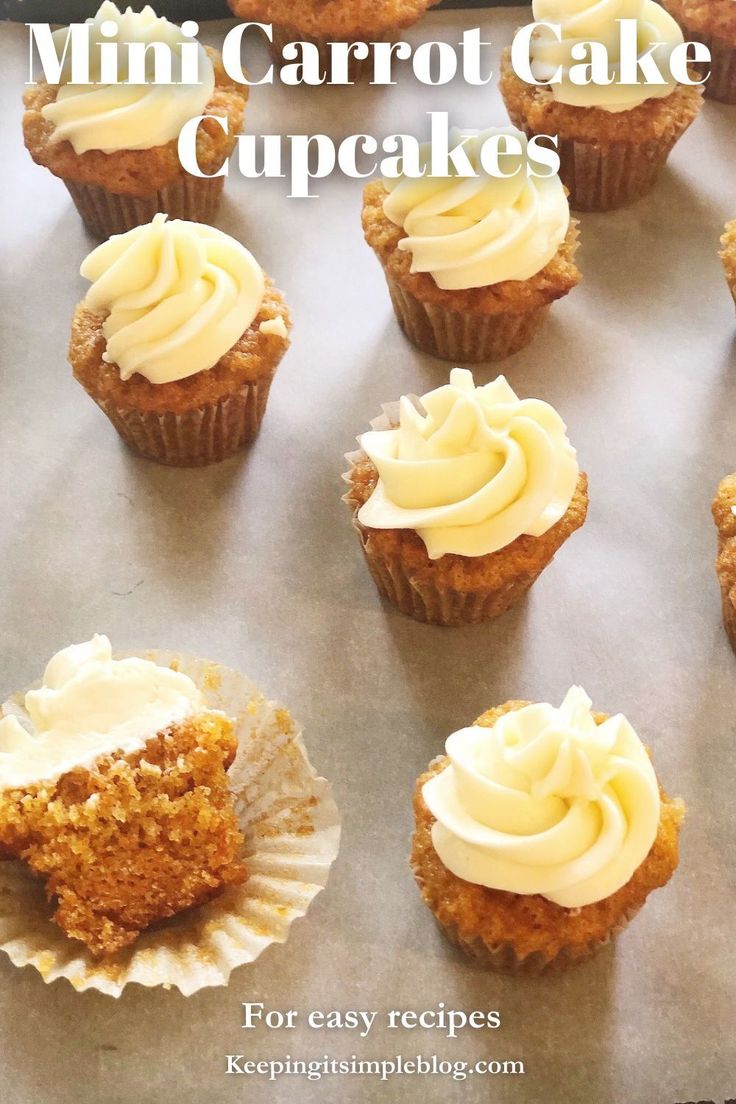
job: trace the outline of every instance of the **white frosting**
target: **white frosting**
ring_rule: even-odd
[[[56,100],[42,108],[43,116],[54,125],[51,142],[69,141],[78,155],[92,149],[110,153],[121,150],[143,150],[165,144],[177,138],[184,123],[203,112],[213,93],[215,80],[212,62],[203,47],[199,46],[198,84],[105,84],[75,85],[68,83],[71,77],[71,47],[67,53]],[[150,5],[138,13],[129,8],[122,12],[109,0],[104,0],[96,15],[87,21],[90,57],[90,80],[98,83],[100,78],[100,43],[165,43],[172,51],[172,82],[180,78],[180,47],[187,40],[176,25],[163,18],[158,18]],[[54,33],[57,52],[60,56],[69,33],[68,27]],[[127,80],[126,51],[119,48],[119,82]],[[104,22],[117,24],[117,33],[111,40],[100,33]],[[147,77],[152,77],[152,51],[147,52]]]
[[[477,175],[473,177],[403,177],[383,182],[389,193],[382,208],[388,219],[405,230],[407,236],[398,243],[399,250],[411,252],[411,272],[430,273],[440,289],[457,290],[489,286],[506,280],[525,281],[542,270],[555,255],[568,230],[570,215],[566,194],[558,175],[542,178],[526,176],[527,139],[522,133],[511,128],[493,128],[474,135],[462,146]],[[480,158],[483,143],[498,134],[512,135],[521,143],[522,155],[505,154],[502,164],[507,177],[489,176],[483,169]],[[428,145],[421,152],[426,165],[431,154]],[[453,141],[459,140],[459,132],[453,132]]]
[[[114,753],[125,755],[141,749],[154,734],[204,709],[203,695],[188,676],[137,657],[113,660],[109,638],[96,634],[89,642],[65,648],[52,657],[46,668],[42,686],[25,694],[25,707],[30,724],[26,727],[14,713],[0,718],[0,789],[25,788],[39,782],[52,781],[75,767],[90,767],[98,758]]]
[[[137,372],[156,385],[180,380],[210,368],[239,340],[259,312],[265,288],[265,275],[249,251],[239,241],[208,225],[178,220],[168,221],[165,214],[157,214],[151,223],[113,237],[90,253],[81,266],[81,275],[93,282],[84,301],[91,310],[108,313],[102,327],[108,345],[102,359],[118,366],[123,381]]]
[[[407,397],[401,398],[399,428],[367,432],[359,442],[378,470],[379,479],[371,496],[358,513],[360,523],[375,529],[414,529],[425,543],[430,559],[449,553],[478,557],[504,548],[521,535],[542,536],[567,512],[580,474],[575,453],[567,437],[565,423],[550,405],[538,399],[519,399],[503,376],[484,386],[476,387],[469,369],[452,369],[449,383],[421,397],[421,410]]]
[[[625,885],[650,851],[658,831],[660,804],[658,782],[647,752],[631,725],[619,714],[596,726],[588,696],[580,687],[571,688],[559,709],[539,703],[502,715],[492,728],[472,726],[450,736],[445,747],[451,764],[422,787],[425,803],[436,820],[432,828],[432,844],[445,867],[464,881],[519,894],[538,894],[569,909],[603,900]]]
[[[583,107],[598,107],[611,112],[628,111],[649,99],[667,96],[677,87],[669,72],[668,61],[672,50],[683,41],[683,34],[674,18],[654,0],[533,0],[533,20],[561,26],[562,42],[556,41],[544,27],[532,38],[530,54],[532,74],[540,81],[547,81],[558,68],[562,67],[562,83],[549,85],[553,97],[561,103]],[[651,53],[667,83],[661,85],[649,84],[642,79],[636,84],[620,84],[620,28],[617,19],[637,19],[637,44],[639,56],[647,52],[653,43],[661,43]],[[609,76],[615,82],[608,85],[576,85],[569,80],[569,72],[572,65],[581,63],[572,59],[571,51],[576,42],[595,41],[605,45],[609,62]]]

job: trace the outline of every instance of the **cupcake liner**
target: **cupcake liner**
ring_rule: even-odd
[[[64,182],[83,221],[92,234],[102,238],[123,233],[139,225],[150,222],[156,213],[163,212],[173,219],[210,223],[214,220],[221,199],[225,177],[201,179],[185,173],[170,184],[144,197],[116,194],[99,186],[82,184],[69,180]]]
[[[303,41],[316,46],[319,53],[320,64],[329,79],[331,75],[331,55],[328,43],[335,41],[334,37],[326,36],[315,37],[302,32],[295,26],[279,24],[273,24],[272,28],[273,40],[269,47],[273,59],[280,65],[287,64],[282,57],[282,48],[290,42]],[[366,59],[356,59],[351,53],[348,63],[348,76],[351,82],[357,82],[372,69],[372,58],[370,52]],[[371,36],[371,41],[393,41],[399,37],[399,28],[386,30]]]
[[[736,652],[736,607],[730,592],[722,587],[722,611],[724,627],[734,652]]]
[[[386,271],[387,284],[398,323],[410,342],[421,350],[443,359],[463,364],[500,360],[516,352],[530,343],[543,323],[549,310],[549,305],[518,313],[478,314],[454,310],[422,301],[410,293]]]
[[[266,699],[244,675],[210,662],[169,652],[153,651],[140,654],[160,664],[172,666],[190,676],[203,691],[208,709],[220,709],[236,719],[239,751],[228,773],[241,829],[245,837],[243,855],[249,874],[244,885],[230,887],[214,900],[147,929],[132,946],[104,960],[94,959],[84,945],[69,938],[51,919],[53,908],[46,898],[42,884],[21,862],[0,862],[0,947],[16,966],[33,965],[47,983],[64,977],[79,991],[92,989],[118,998],[128,983],[177,989],[186,997],[205,987],[226,985],[234,968],[255,960],[271,944],[285,942],[292,922],[305,914],[311,902],[326,883],[339,846],[340,819],[328,782],[317,776],[308,759],[300,733],[286,709]],[[21,693],[2,706],[3,711],[23,714]]]
[[[542,572],[544,564],[537,570],[521,574],[502,587],[485,587],[462,591],[454,589],[450,580],[441,574],[434,578],[417,575],[412,564],[404,562],[401,555],[391,557],[372,546],[370,539],[371,530],[362,525],[358,519],[359,507],[351,502],[350,491],[342,498],[353,510],[352,522],[360,540],[367,566],[380,594],[401,612],[419,621],[449,627],[485,622],[501,615],[520,599]],[[370,422],[372,430],[387,430],[399,425],[399,403],[384,404],[382,414]],[[345,455],[352,468],[367,456],[361,448]],[[421,409],[421,401],[414,395],[407,397]],[[351,470],[341,476],[351,486]]]
[[[109,400],[88,392],[110,420],[121,437],[135,452],[148,459],[171,466],[200,466],[219,462],[235,454],[256,437],[263,418],[275,369],[260,379],[243,384],[237,391],[217,401],[179,414],[119,409]]]
[[[704,95],[708,98],[728,104],[736,104],[736,48],[715,37],[697,33],[691,37],[707,46],[711,54],[711,62],[698,67],[703,72],[710,70],[710,76],[703,86]]]

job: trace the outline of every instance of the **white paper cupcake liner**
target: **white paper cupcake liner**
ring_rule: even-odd
[[[243,854],[249,875],[244,885],[230,887],[216,899],[146,930],[133,945],[109,959],[95,959],[83,944],[71,939],[52,921],[53,908],[45,896],[43,885],[22,862],[0,861],[0,947],[16,966],[33,965],[47,983],[65,977],[77,991],[92,989],[118,998],[128,983],[177,989],[186,997],[205,987],[226,985],[234,968],[255,960],[270,944],[286,942],[292,922],[303,915],[325,884],[339,848],[340,818],[328,781],[317,776],[308,759],[299,730],[285,708],[267,700],[245,676],[217,664],[172,652],[152,651],[139,653],[159,664],[175,667],[191,677],[202,690],[208,708],[219,709],[235,718],[239,749],[228,775],[244,840]],[[2,705],[2,712],[23,713],[21,693]]]

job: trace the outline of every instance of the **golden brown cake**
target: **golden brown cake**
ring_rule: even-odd
[[[729,104],[736,103],[736,6],[732,0],[661,0],[662,4],[678,22],[687,40],[705,44],[710,49],[711,61],[697,66],[703,75],[711,73],[704,85],[705,96]]]
[[[645,856],[622,885],[605,897],[577,907],[564,907],[540,893],[512,892],[465,880],[446,868],[439,856],[432,838],[436,820],[425,803],[424,786],[451,766],[449,757],[439,756],[418,780],[414,797],[415,826],[411,854],[411,865],[424,901],[449,940],[482,965],[506,972],[539,974],[554,971],[585,960],[623,929],[639,910],[651,891],[667,884],[678,864],[678,836],[685,809],[681,801],[671,799],[659,788],[660,810],[653,841]],[[491,730],[504,715],[528,707],[530,702],[510,701],[483,714],[474,725]],[[538,740],[558,740],[560,734],[551,732],[559,723],[537,736]],[[595,724],[599,726],[609,720],[604,714],[594,713]],[[489,803],[488,818],[493,823],[494,811]],[[519,871],[517,876],[524,881],[527,872]]]
[[[734,512],[736,505],[736,473],[728,475],[721,480],[712,504],[712,512],[718,535],[718,550],[716,564],[716,571],[721,591],[722,601],[723,623],[734,651],[736,651],[736,516]]]
[[[189,222],[167,223],[163,216],[103,245],[86,259],[82,270],[94,283],[73,317],[69,356],[75,377],[103,411],[127,444],[142,456],[168,465],[190,466],[218,462],[238,452],[258,435],[273,376],[289,344],[289,314],[282,295],[240,243],[212,228]],[[154,342],[139,330],[145,319],[132,320],[116,305],[131,293],[147,294],[150,271],[141,260],[141,245],[146,245],[151,265],[158,266],[162,276],[145,309],[153,327],[164,306],[188,296],[191,303],[163,333],[156,329]],[[212,277],[218,270],[238,283],[241,292],[233,302],[223,290],[228,281]],[[204,243],[199,263],[191,264],[191,244]],[[169,249],[180,255],[180,265],[168,270]],[[113,283],[108,286],[108,274],[114,269]]]
[[[273,37],[271,48],[274,59],[279,63],[282,59],[282,49],[288,42],[305,41],[314,44],[319,50],[321,64],[327,73],[331,72],[329,42],[392,41],[398,38],[400,31],[416,23],[437,0],[323,0],[300,0],[299,4],[288,0],[228,0],[230,8],[239,19],[272,24]],[[356,82],[366,70],[366,62],[351,57],[348,69],[349,78]]]
[[[227,119],[227,132],[214,120],[205,120],[198,128],[196,148],[199,167],[208,177],[215,173],[232,153],[242,125],[248,88],[232,81],[224,71],[219,53],[208,48],[203,54],[213,72],[213,87],[208,101],[201,106],[196,99],[171,126],[164,130],[156,120],[164,115],[159,98],[167,90],[160,86],[150,89],[152,101],[148,106],[143,87],[141,99],[126,109],[134,112],[126,130],[120,121],[107,121],[115,104],[106,104],[106,112],[100,111],[99,127],[89,128],[90,108],[70,102],[61,105],[65,113],[55,122],[47,115],[67,85],[53,86],[41,80],[24,93],[23,138],[33,160],[64,181],[82,218],[92,234],[105,238],[151,220],[158,211],[175,218],[209,222],[215,217],[226,178],[203,179],[188,174],[180,163],[177,146],[179,127],[185,116],[209,115]],[[122,13],[107,0],[94,20],[113,19],[121,24],[121,41],[132,41],[138,32],[131,19],[144,19],[147,13]],[[165,142],[139,148],[149,130],[156,139],[169,133]],[[170,36],[176,29],[164,19],[159,21]],[[110,97],[125,89],[107,86]],[[135,148],[125,148],[126,139]],[[76,113],[68,122],[67,113]]]
[[[450,626],[483,622],[503,614],[525,594],[570,535],[584,523],[588,505],[587,476],[576,466],[575,454],[564,434],[564,424],[547,404],[518,400],[502,377],[483,388],[475,388],[469,372],[453,371],[448,385],[424,396],[417,405],[434,413],[419,415],[419,434],[424,436],[423,454],[408,460],[395,491],[382,485],[381,472],[394,483],[392,454],[409,447],[414,427],[404,424],[413,416],[407,407],[375,432],[361,436],[362,450],[349,456],[347,502],[368,568],[380,594],[402,612],[421,621]],[[528,455],[529,477],[525,486],[516,488],[518,507],[509,500],[508,478],[513,480],[507,450],[521,418],[533,407],[541,416],[548,439],[544,463],[557,474],[546,493],[554,502],[545,521],[540,523],[536,504],[522,522],[514,513],[526,498],[537,497],[534,445]],[[454,456],[468,458],[474,450],[468,439],[455,441],[448,436],[461,407],[474,403],[475,432],[481,439],[487,425],[494,425],[499,438],[476,447],[474,459],[483,473],[469,493],[462,477],[457,477]],[[481,522],[451,525],[466,509],[475,520],[481,495],[486,499]],[[417,511],[403,506],[414,501],[423,505],[426,527],[411,527]],[[403,438],[407,443],[381,445],[381,437]],[[435,455],[433,441],[440,441],[440,452]],[[392,492],[402,505],[390,500]]]
[[[732,220],[726,224],[720,240],[721,248],[719,255],[722,261],[727,284],[736,304],[736,220]]]
[[[226,773],[238,749],[232,721],[223,714],[206,709],[196,684],[179,672],[138,658],[113,659],[108,638],[95,636],[91,641],[62,650],[49,663],[41,686],[25,694],[26,723],[6,712],[0,721],[0,858],[21,860],[44,881],[56,923],[71,937],[84,943],[95,956],[110,955],[131,943],[153,923],[211,899],[228,886],[245,881],[246,870],[240,856],[243,842]]]

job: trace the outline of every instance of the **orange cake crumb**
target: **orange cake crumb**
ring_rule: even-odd
[[[303,34],[318,37],[333,37],[339,41],[370,38],[375,35],[411,26],[438,0],[373,0],[369,3],[364,0],[302,0],[298,5],[291,0],[228,0],[232,11],[240,19],[298,27]]]

